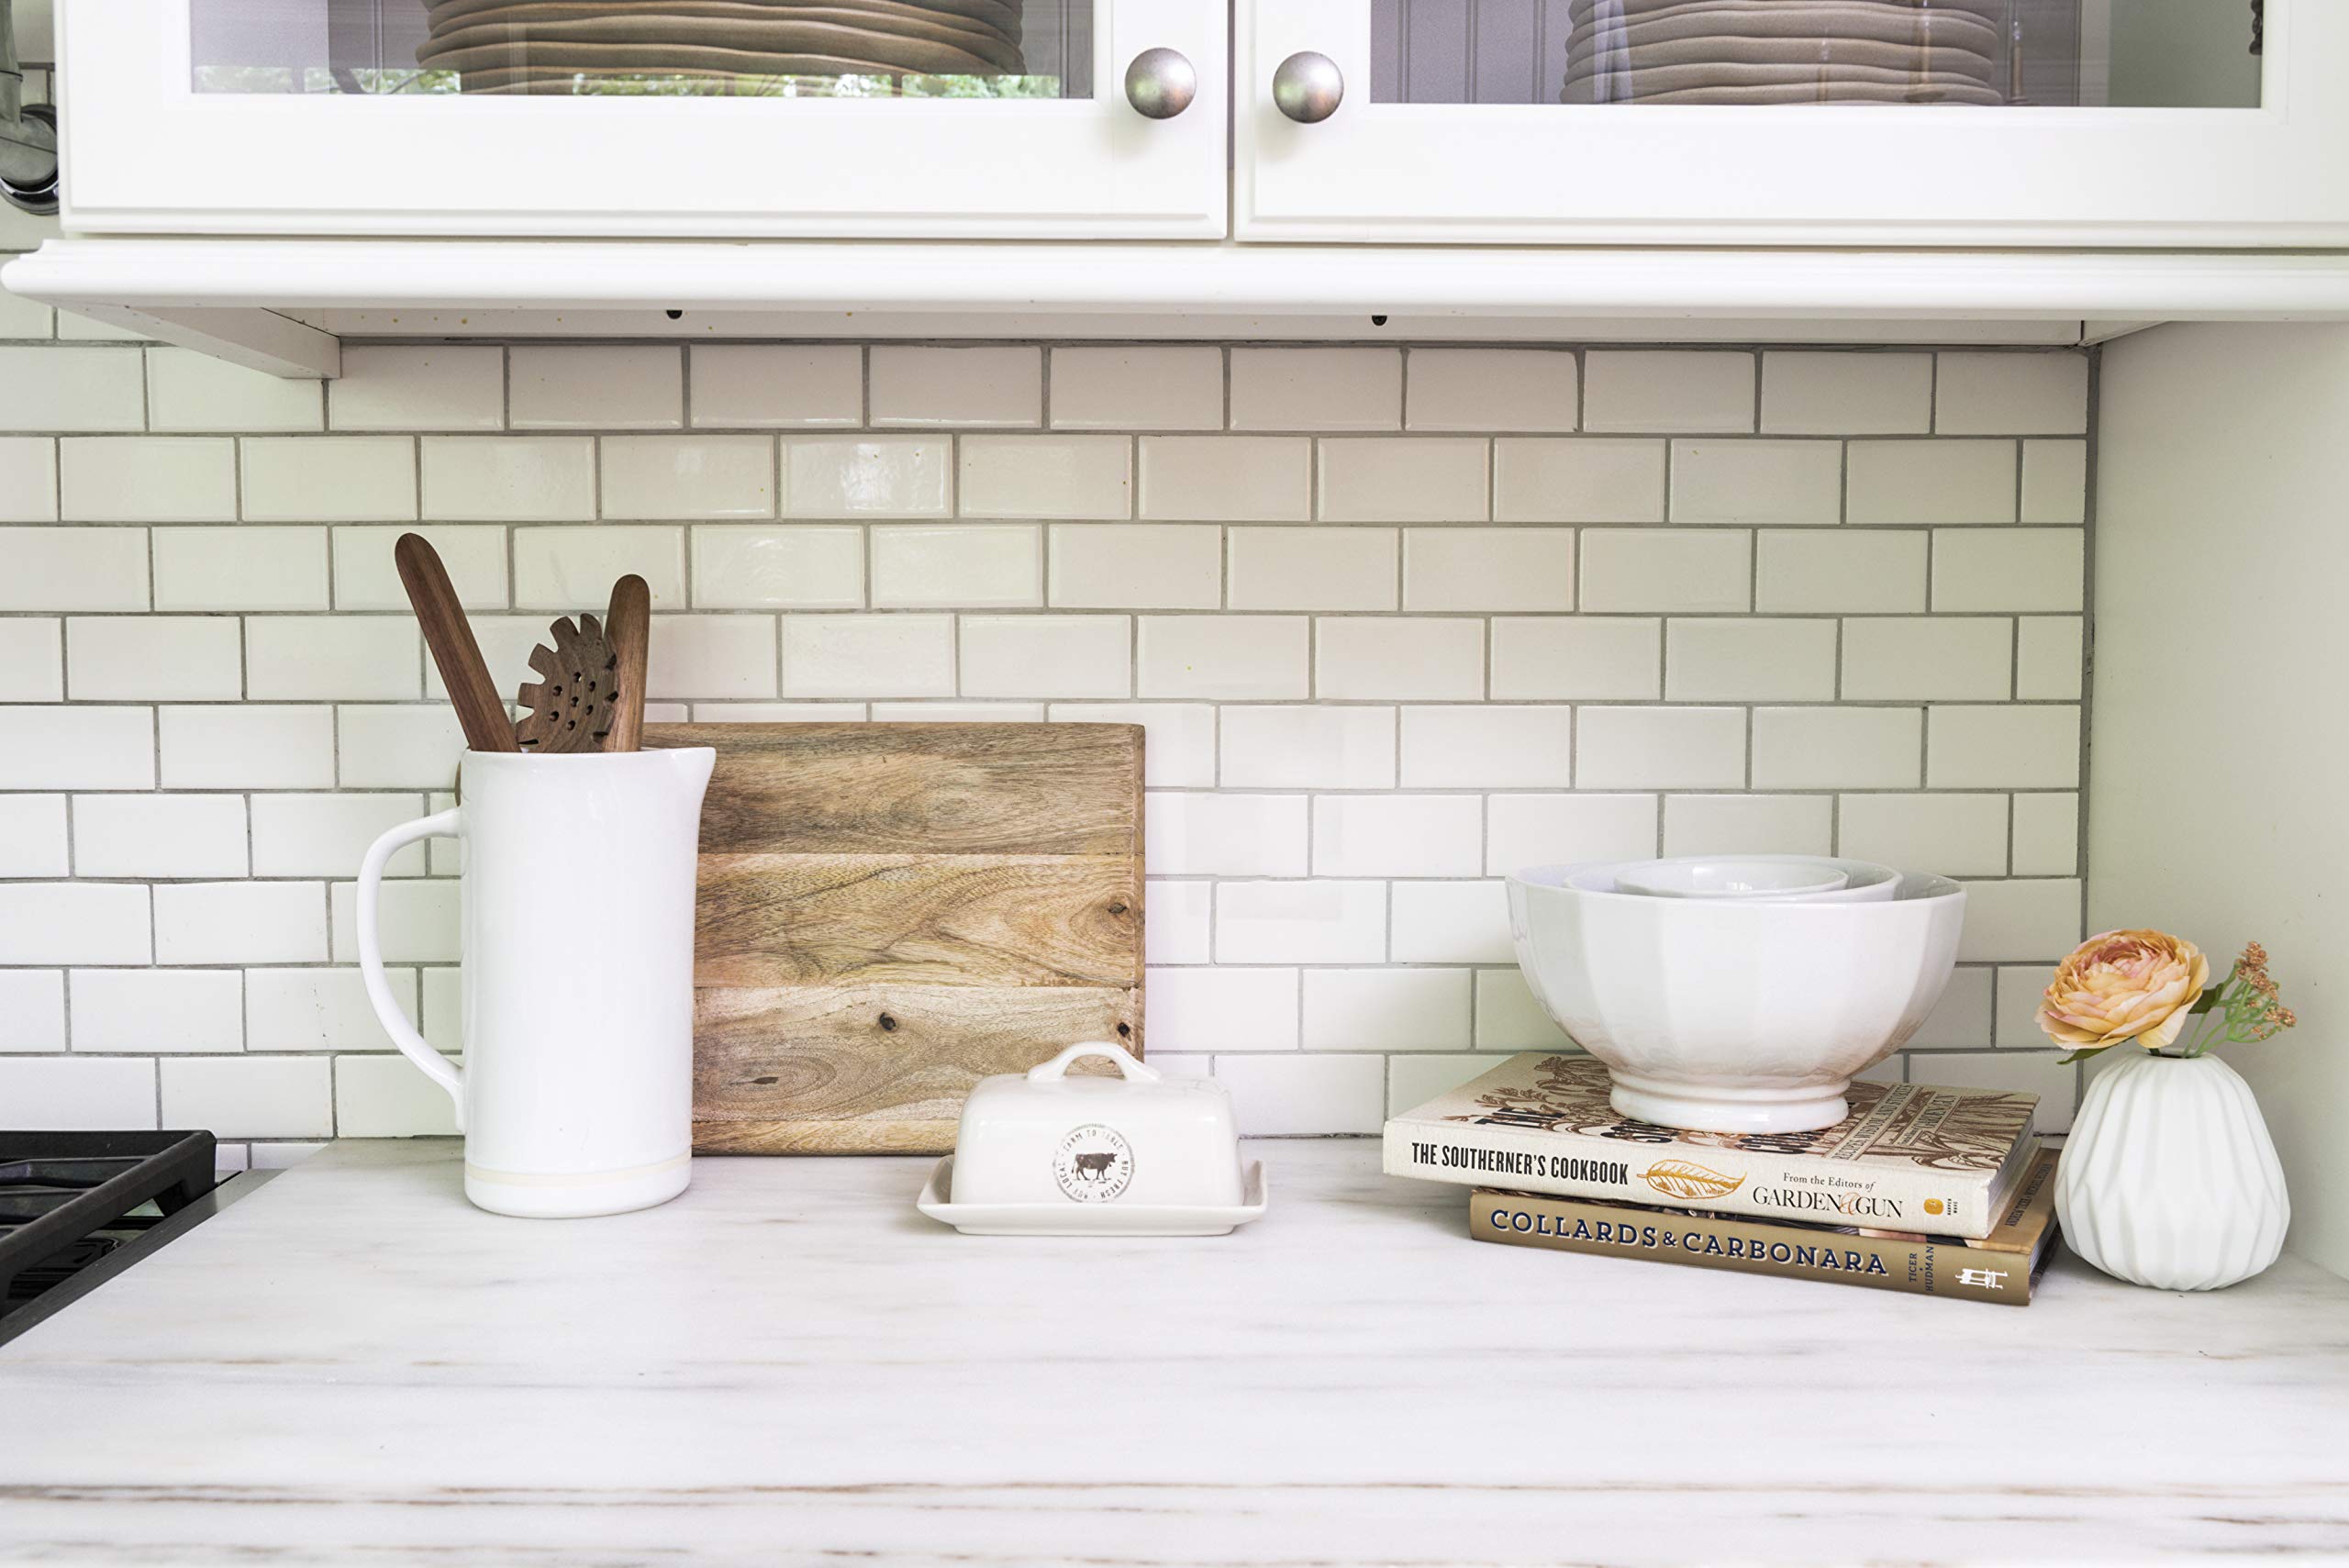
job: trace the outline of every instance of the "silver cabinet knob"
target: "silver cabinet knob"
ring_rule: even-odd
[[[1136,56],[1125,74],[1124,86],[1130,105],[1142,117],[1161,120],[1177,117],[1194,102],[1197,88],[1197,76],[1192,62],[1180,51],[1167,48],[1152,48]]]
[[[1273,81],[1274,102],[1282,113],[1297,123],[1311,124],[1325,120],[1337,111],[1344,94],[1344,80],[1336,61],[1319,52],[1302,51],[1290,55],[1277,66]]]

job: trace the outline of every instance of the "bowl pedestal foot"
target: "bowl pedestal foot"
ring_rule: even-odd
[[[1711,1132],[1753,1134],[1812,1131],[1834,1126],[1850,1114],[1844,1094],[1849,1079],[1796,1089],[1742,1089],[1690,1084],[1612,1073],[1611,1106],[1623,1116],[1665,1127]]]

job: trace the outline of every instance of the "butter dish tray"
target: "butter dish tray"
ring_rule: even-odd
[[[1051,1203],[961,1204],[952,1201],[954,1155],[941,1158],[916,1204],[920,1213],[969,1235],[1016,1236],[1176,1237],[1223,1235],[1263,1216],[1266,1208],[1266,1176],[1262,1162],[1251,1162],[1242,1169],[1241,1203],[1233,1206],[1179,1205],[1106,1206]]]

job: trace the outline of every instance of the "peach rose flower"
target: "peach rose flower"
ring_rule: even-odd
[[[2038,1025],[2054,1041],[2082,1051],[2132,1041],[2150,1051],[2167,1047],[2177,1038],[2210,978],[2208,960],[2192,942],[2148,929],[2107,932],[2089,939],[2060,963],[2037,1011]]]

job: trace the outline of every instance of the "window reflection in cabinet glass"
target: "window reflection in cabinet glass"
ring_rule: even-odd
[[[2202,107],[2258,106],[2261,59],[2250,51],[2255,26],[2251,0],[1372,0],[1372,101],[1414,104],[1839,104]]]
[[[1090,98],[1094,0],[192,0],[193,89],[200,93],[251,95],[301,94],[841,97]]]

